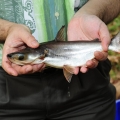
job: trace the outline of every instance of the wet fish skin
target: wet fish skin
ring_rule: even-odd
[[[50,41],[52,42],[41,43],[39,47],[34,49],[28,47],[18,52],[11,53],[7,56],[10,60],[11,61],[15,63],[20,65],[31,64],[38,64],[43,62],[52,66],[60,68],[64,66],[62,65],[80,66],[84,65],[87,61],[92,59],[93,57],[94,59],[94,52],[97,51],[102,51],[102,49],[101,42],[99,41],[63,41]],[[120,36],[117,36],[111,41],[111,43],[109,46],[109,50],[116,51],[116,52],[120,52]],[[20,58],[22,57],[23,59]],[[119,35],[120,33],[118,34]],[[45,59],[42,59],[43,58]]]
[[[99,42],[90,42],[90,40],[88,44],[88,42],[72,41],[70,42],[53,42],[41,43],[39,47],[35,49],[31,48],[28,47],[18,52],[11,53],[6,56],[11,60],[9,61],[11,61],[15,63],[20,65],[31,64],[38,64],[43,62],[52,66],[60,68],[64,66],[62,65],[80,66],[84,64],[85,64],[86,61],[92,59],[94,56],[94,52],[97,50],[101,51],[102,50],[101,43]],[[59,65],[58,63],[59,61]]]
[[[41,43],[39,47],[34,49],[28,47],[18,52],[11,53],[7,55],[8,59],[12,62],[19,65],[32,64],[37,64],[44,63],[49,66],[57,68],[63,68],[63,71],[65,76],[69,83],[71,80],[72,76],[74,67],[79,67],[83,65],[89,60],[93,59],[94,57],[94,52],[97,51],[102,51],[102,48],[101,43],[99,40],[93,41],[62,41],[56,40],[58,41],[51,41],[49,42]],[[120,52],[120,31],[112,40],[109,46],[109,50]]]

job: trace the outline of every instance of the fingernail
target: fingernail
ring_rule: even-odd
[[[40,44],[38,42],[34,41],[32,43],[33,46],[38,46]]]
[[[9,73],[13,76],[18,76],[18,74],[13,72]]]
[[[27,69],[26,67],[26,72],[28,72],[32,71],[32,70],[29,66]]]

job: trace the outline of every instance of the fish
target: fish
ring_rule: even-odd
[[[68,82],[71,82],[72,77],[74,73],[73,74],[73,70],[75,67],[79,67],[85,65],[85,63],[89,60],[93,59],[95,57],[94,54],[95,51],[103,51],[100,40],[98,39],[97,39],[90,41],[66,41],[64,36],[65,26],[62,26],[60,30],[58,32],[55,39],[52,41],[40,43],[40,45],[38,48],[34,48],[26,47],[26,48],[19,51],[7,54],[7,58],[13,63],[20,65],[34,64],[38,64],[45,63],[47,67],[48,66],[60,69],[63,69],[63,73],[65,77]],[[110,50],[120,53],[120,31],[111,41],[111,42],[108,48]]]

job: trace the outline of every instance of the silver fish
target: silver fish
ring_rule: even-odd
[[[12,62],[19,65],[33,64],[37,64],[44,63],[48,66],[54,67],[57,68],[62,68],[63,70],[64,75],[67,81],[70,82],[73,74],[73,68],[83,66],[89,60],[93,59],[94,57],[94,52],[97,51],[102,51],[102,48],[101,43],[99,40],[87,41],[64,41],[64,25],[59,31],[54,41],[47,42],[41,43],[39,47],[35,49],[31,48],[28,47],[24,49],[17,52],[11,53],[7,55],[8,59]],[[109,50],[120,52],[120,31],[111,41],[111,42],[109,46]]]

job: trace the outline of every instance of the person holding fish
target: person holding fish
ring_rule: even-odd
[[[11,120],[27,120],[25,119],[56,120],[98,120],[105,119],[114,120],[115,112],[115,89],[109,81],[109,73],[111,66],[107,56],[108,46],[113,49],[114,42],[111,43],[110,36],[106,24],[113,20],[120,12],[120,0],[99,0],[61,0],[8,0],[1,0],[0,3],[0,46],[1,50],[0,85],[0,119]],[[79,51],[78,41],[86,41],[85,44],[93,45],[94,46],[85,48],[83,43],[81,51],[82,64],[78,65],[80,59],[76,55]],[[84,52],[96,47],[97,45],[99,49],[94,49],[97,51],[92,51],[92,59],[86,59],[91,52]],[[57,63],[57,67],[66,60],[66,64],[62,64],[63,72],[62,69],[56,68],[53,61],[60,59]],[[65,25],[67,33],[66,38],[67,42],[60,42],[64,39],[63,25]],[[112,40],[115,41],[120,39],[119,34]],[[68,48],[68,42],[72,44]],[[51,61],[48,63],[43,61],[47,60]],[[99,45],[93,43],[98,43],[101,41]],[[74,43],[76,46],[71,47]],[[96,38],[97,42],[93,42]],[[76,47],[77,51],[73,51]],[[76,62],[76,66],[72,65]],[[71,61],[72,56],[76,56],[72,59]],[[45,68],[50,65],[51,67]],[[56,46],[56,41],[58,45]]]

